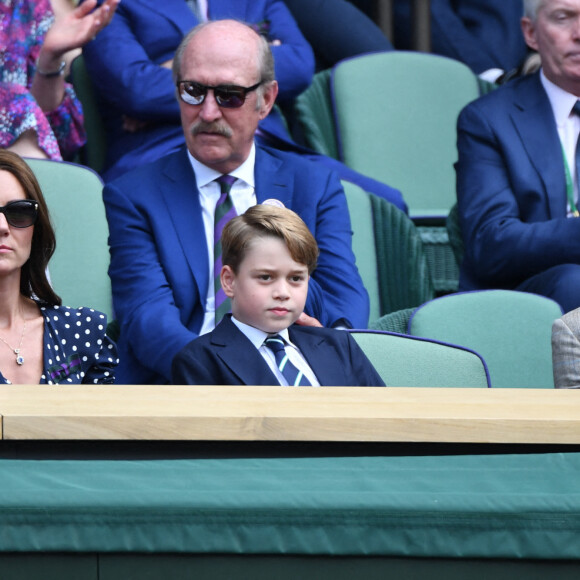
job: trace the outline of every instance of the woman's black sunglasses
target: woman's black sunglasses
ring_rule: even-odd
[[[247,94],[257,89],[263,83],[261,81],[254,85],[249,87],[245,87],[236,85],[226,85],[210,86],[192,81],[180,81],[178,84],[178,91],[181,99],[186,103],[192,105],[201,105],[204,101],[207,94],[208,90],[213,90],[215,100],[220,107],[227,108],[239,108],[244,104]]]
[[[0,207],[0,213],[4,214],[6,220],[10,226],[18,228],[26,228],[35,224],[38,216],[38,202],[31,200],[17,200],[8,203],[4,206]]]

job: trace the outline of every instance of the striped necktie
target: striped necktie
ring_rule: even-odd
[[[285,350],[285,340],[278,334],[270,336],[264,341],[264,345],[270,349],[274,354],[278,368],[287,381],[290,386],[311,386],[311,384],[301,371],[289,360]]]
[[[232,186],[236,179],[235,177],[228,175],[221,175],[216,181],[220,186],[221,194],[215,209],[214,220],[214,280],[215,302],[215,326],[219,323],[225,314],[231,310],[230,300],[225,294],[221,286],[220,277],[222,266],[222,252],[221,237],[224,226],[231,219],[236,216],[236,212],[229,194]]]

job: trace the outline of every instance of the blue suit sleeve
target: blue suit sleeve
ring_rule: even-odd
[[[166,121],[179,122],[179,109],[172,80],[172,72],[161,64],[173,58],[175,52],[184,35],[199,22],[183,2],[163,8],[166,16],[132,0],[127,0],[120,4],[110,24],[98,34],[95,40],[86,45],[83,51],[88,69],[99,93],[104,100],[128,116],[147,121]],[[310,84],[314,71],[314,58],[311,48],[302,35],[288,10],[281,0],[266,0],[226,5],[222,0],[213,11],[210,0],[210,10],[213,19],[230,18],[246,19],[250,24],[268,20],[270,24],[269,40],[279,40],[281,45],[272,47],[275,61],[275,72],[280,88],[279,96],[281,100],[291,99],[301,92]]]
[[[456,2],[449,0],[432,0],[431,6],[432,20],[432,43],[434,52],[465,62],[477,75],[491,68],[500,68],[504,70],[510,70],[520,65],[528,52],[520,27],[520,19],[523,13],[522,3],[514,0],[463,0]]]
[[[108,184],[103,193],[110,230],[109,241],[111,256],[109,272],[113,289],[113,305],[120,324],[120,339],[129,345],[135,356],[143,366],[153,370],[162,375],[169,381],[171,377],[171,365],[174,355],[198,335],[186,327],[181,318],[187,314],[179,311],[173,291],[162,266],[162,262],[151,226],[146,216],[124,193],[122,189]]]
[[[270,29],[269,38],[271,42],[278,40],[282,43],[271,47],[274,58],[275,68],[275,74],[279,87],[278,99],[283,102],[293,99],[308,87],[312,81],[315,68],[314,54],[311,47],[302,34],[290,12],[281,0],[271,0],[267,2],[265,18],[270,21]]]
[[[509,70],[518,67],[526,56],[527,50],[520,27],[520,21],[523,11],[522,0],[431,0],[431,30],[432,52],[464,62],[476,75],[494,67]],[[407,0],[394,0],[395,16],[395,45],[400,49],[411,49],[411,3]]]
[[[111,105],[130,117],[148,121],[161,121],[168,120],[179,122],[179,110],[170,70],[160,65],[173,57],[173,52],[183,36],[159,15],[153,15],[148,19],[140,17],[135,25],[136,17],[130,12],[140,9],[121,2],[110,24],[101,31],[94,40],[84,47],[83,52],[87,67],[95,86],[105,105]],[[159,31],[151,32],[152,27],[162,27],[167,37],[162,43],[155,40],[159,37]],[[197,23],[191,13],[191,26]]]
[[[368,53],[394,50],[393,46],[378,26],[363,12],[347,0],[285,0],[285,2],[314,51],[317,58],[323,68],[331,67],[341,60]]]
[[[369,299],[356,265],[356,261],[352,248],[352,231],[346,197],[338,176],[334,172],[329,172],[323,195],[319,199],[316,211],[316,224],[313,232],[320,249],[318,265],[311,279],[307,307],[316,301],[324,304],[324,317],[320,322],[325,326],[333,326],[343,318],[354,328],[366,328],[368,324],[369,310]]]

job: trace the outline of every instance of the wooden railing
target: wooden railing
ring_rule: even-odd
[[[402,442],[580,444],[580,392],[572,390],[535,389],[361,388],[306,388],[211,386],[4,386],[0,387],[0,414],[3,440],[122,440],[257,441]]]

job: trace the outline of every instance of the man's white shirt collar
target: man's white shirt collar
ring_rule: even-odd
[[[228,174],[241,180],[250,186],[255,187],[254,171],[256,150],[253,143],[250,152],[246,160],[238,167]],[[198,188],[204,187],[222,175],[222,173],[216,171],[199,162],[198,160],[194,158],[188,150],[187,153],[191,164],[194,171]]]
[[[550,101],[556,123],[559,127],[563,126],[569,118],[572,108],[578,99],[576,96],[567,92],[546,78],[542,69],[540,73],[540,79]]]

